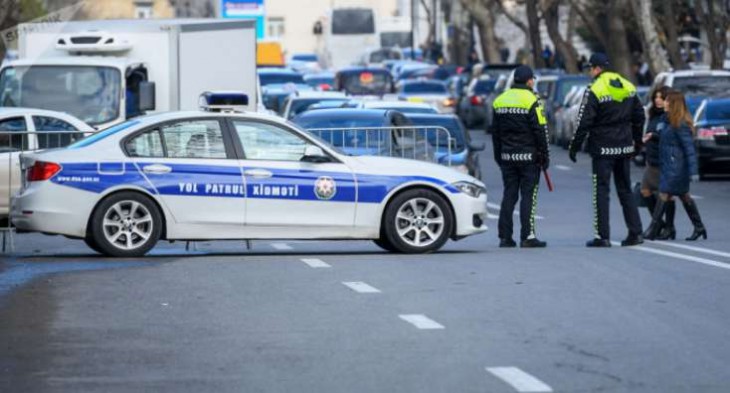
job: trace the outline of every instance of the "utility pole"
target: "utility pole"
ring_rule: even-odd
[[[416,13],[416,1],[418,0],[412,0],[410,1],[411,9],[410,15],[411,21],[411,59],[415,61],[415,35]]]

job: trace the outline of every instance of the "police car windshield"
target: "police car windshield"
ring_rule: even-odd
[[[298,84],[305,84],[302,74],[290,73],[260,73],[259,76],[261,86],[265,86],[273,84],[285,84],[289,83]]]
[[[423,82],[421,83],[412,83],[404,84],[402,88],[402,92],[407,93],[416,93],[439,94],[447,94],[447,89],[445,85],[441,83],[431,82]]]

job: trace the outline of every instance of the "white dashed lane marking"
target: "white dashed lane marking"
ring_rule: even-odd
[[[300,260],[312,268],[329,268],[332,266],[319,259],[313,258],[304,258]]]
[[[555,168],[562,171],[569,171],[572,169],[568,166],[562,165],[555,165]]]
[[[495,367],[491,368],[487,367],[486,370],[513,387],[518,392],[529,392],[533,393],[548,392],[553,392],[552,388],[548,385],[531,375],[516,367]]]
[[[285,243],[271,243],[271,245],[274,249],[279,250],[292,250],[293,248],[287,244]]]
[[[363,282],[343,282],[344,285],[348,287],[354,291],[358,293],[369,294],[381,293],[381,291],[374,287],[367,284]]]
[[[399,318],[411,324],[417,328],[417,329],[426,330],[445,329],[445,327],[437,322],[421,314],[406,314],[404,315],[399,315]]]

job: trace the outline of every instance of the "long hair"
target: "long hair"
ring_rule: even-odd
[[[655,100],[656,96],[659,95],[665,100],[667,99],[667,96],[670,91],[670,88],[666,86],[662,86],[653,90],[650,96],[650,100],[649,115],[652,118],[661,115],[665,113],[666,107],[666,102],[664,108],[660,108],[656,107]]]
[[[679,128],[684,123],[691,128],[693,135],[695,131],[692,117],[686,105],[684,94],[675,90],[671,90],[666,97],[667,114],[670,125],[675,128]]]

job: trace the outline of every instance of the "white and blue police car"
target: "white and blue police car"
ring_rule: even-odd
[[[156,114],[134,119],[102,131],[64,148],[29,154],[24,157],[25,179],[21,190],[14,200],[11,217],[18,230],[57,234],[84,240],[89,247],[108,256],[131,257],[144,255],[160,240],[289,239],[372,239],[385,250],[408,253],[423,253],[438,250],[449,238],[458,239],[486,231],[487,197],[484,184],[472,177],[436,164],[386,157],[350,157],[281,118],[261,114],[200,111]]]

